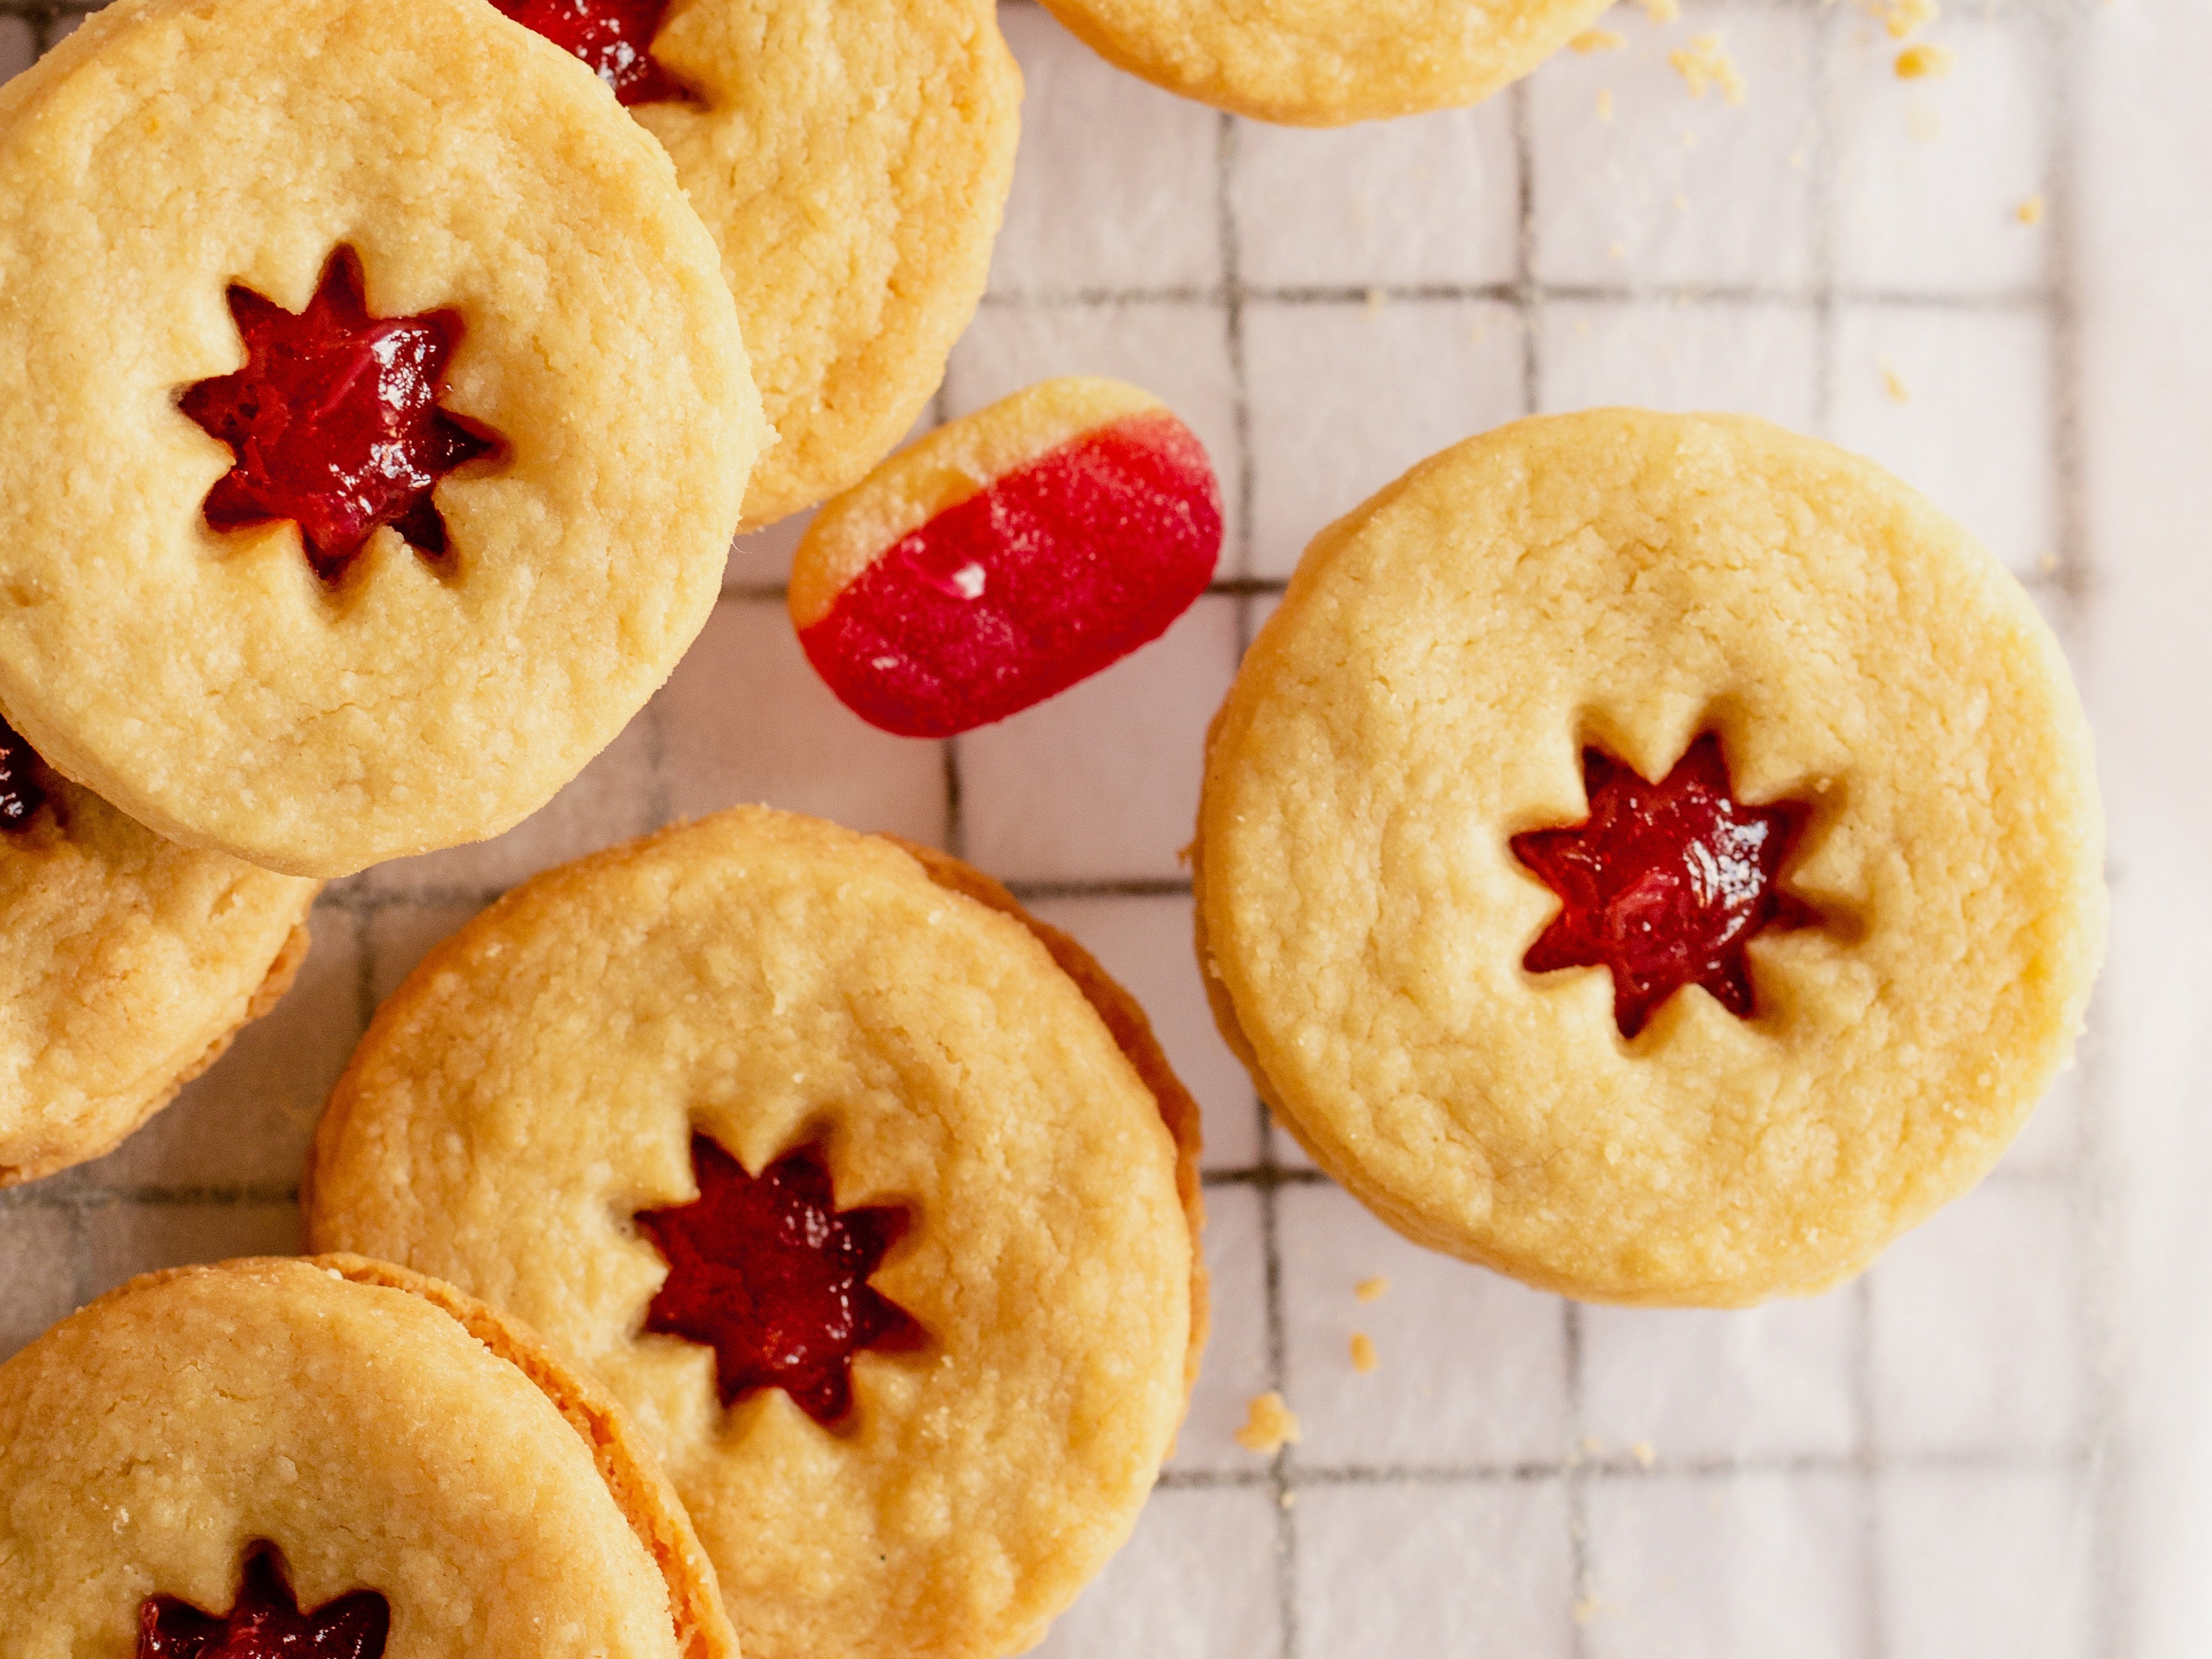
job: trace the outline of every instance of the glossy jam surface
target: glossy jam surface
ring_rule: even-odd
[[[3,720],[0,720],[0,830],[26,828],[48,797],[37,775],[37,757],[27,743]]]
[[[390,1622],[388,1602],[374,1590],[353,1591],[305,1613],[299,1608],[278,1550],[264,1542],[249,1549],[234,1605],[226,1615],[210,1614],[172,1596],[155,1595],[141,1605],[137,1659],[382,1659]]]
[[[1810,807],[1791,801],[1749,807],[1736,801],[1718,738],[1710,732],[1696,740],[1666,778],[1655,785],[1597,749],[1585,750],[1583,758],[1590,816],[1579,826],[1524,833],[1511,838],[1512,853],[1560,897],[1563,908],[1524,957],[1523,967],[1536,974],[1582,966],[1604,966],[1613,975],[1616,1024],[1623,1036],[1637,1036],[1659,1006],[1686,985],[1700,985],[1739,1018],[1754,1013],[1754,995],[1745,947],[1761,933],[1818,925],[1812,908],[1779,889],[1779,878],[1810,817]]]
[[[619,102],[626,106],[652,102],[686,100],[687,91],[660,68],[649,52],[671,0],[492,0],[499,10],[577,57],[612,88]]]
[[[227,531],[286,519],[298,524],[309,562],[325,584],[340,582],[377,527],[389,525],[434,562],[447,552],[446,528],[432,497],[438,481],[471,460],[500,453],[497,440],[471,430],[437,406],[464,327],[458,313],[441,311],[409,318],[373,319],[366,309],[361,267],[350,249],[340,248],[332,257],[306,311],[295,315],[241,286],[228,290],[228,304],[250,357],[241,371],[191,386],[179,401],[183,411],[233,450],[235,465],[210,491],[204,509],[210,527]]]
[[[1180,422],[1164,412],[1133,415],[1084,434],[997,480],[896,543],[840,593],[828,614],[799,635],[811,662],[844,702],[872,725],[902,736],[943,738],[1007,717],[1092,675],[1160,635],[1207,586],[1223,536],[1219,489],[1202,447]]]
[[[759,1389],[782,1389],[819,1424],[835,1425],[852,1409],[852,1358],[864,1349],[910,1350],[924,1340],[916,1321],[866,1283],[908,1225],[905,1211],[890,1206],[837,1212],[830,1175],[813,1148],[791,1152],[754,1177],[708,1137],[695,1134],[691,1152],[701,1197],[690,1206],[639,1213],[636,1221],[658,1246],[671,1271],[649,1307],[645,1328],[708,1346],[715,1351],[720,1395],[726,1407]]]

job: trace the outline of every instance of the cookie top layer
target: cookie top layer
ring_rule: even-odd
[[[366,1590],[389,1605],[390,1653],[476,1659],[736,1659],[735,1646],[683,1511],[612,1405],[587,1381],[564,1371],[525,1330],[448,1287],[379,1263],[336,1256],[313,1262],[257,1259],[139,1278],[55,1328],[0,1370],[0,1626],[26,1659],[133,1652],[143,1607],[164,1596],[220,1616],[231,1607],[249,1552],[273,1545],[303,1611]]]
[[[940,383],[948,354],[981,295],[1015,162],[1022,79],[997,26],[995,0],[696,0],[672,9],[652,54],[697,100],[640,104],[632,112],[668,149],[691,204],[719,242],[775,442],[755,470],[743,508],[746,527],[760,527],[822,501],[853,484],[907,434]]]
[[[400,27],[372,0],[126,0],[98,15],[0,97],[0,701],[49,762],[161,834],[300,874],[341,874],[380,859],[495,835],[543,803],[613,736],[669,672],[709,611],[763,424],[719,260],[660,153],[572,58],[468,0],[424,0]],[[459,326],[438,410],[499,441],[435,487],[447,550],[434,563],[383,527],[334,586],[319,579],[291,521],[216,532],[207,509],[237,456],[182,404],[246,362],[235,295],[259,296],[264,312],[303,313],[343,250],[356,259],[372,319],[453,319]]]
[[[1731,1304],[1825,1288],[1973,1182],[1996,1160],[2071,1048],[2103,946],[2102,828],[2086,723],[2056,641],[2016,583],[1957,526],[1872,464],[1752,419],[1608,410],[1518,422],[1437,455],[1320,536],[1251,651],[1212,731],[1199,833],[1200,957],[1224,1029],[1315,1158],[1405,1233],[1547,1287],[1605,1301]],[[1583,822],[1586,747],[1660,781],[1709,732],[1717,733],[1741,802],[1808,802],[1811,816],[1780,880],[1819,923],[1763,933],[1747,947],[1755,1009],[1744,1018],[1696,986],[1674,993],[1626,1039],[1606,969],[1523,967],[1560,904],[1510,846],[1516,836]]]
[[[1112,63],[1178,94],[1255,118],[1296,125],[1329,126],[1474,104],[1528,73],[1604,10],[1608,0],[1043,0],[1059,21]]]
[[[0,1187],[40,1177],[111,1151],[223,1051],[234,1030],[281,997],[305,952],[307,918],[319,884],[164,841],[44,766],[0,724],[0,740],[32,811],[0,828]]]
[[[1185,1401],[1193,1329],[1194,1239],[1164,1109],[1077,986],[1023,924],[937,882],[890,843],[765,809],[737,809],[540,876],[438,947],[379,1013],[319,1129],[308,1199],[310,1235],[325,1245],[375,1249],[459,1282],[528,1318],[628,1405],[671,1473],[714,1559],[750,1659],[899,1652],[999,1656],[1028,1646],[1126,1535],[1164,1456]],[[850,1415],[825,1427],[778,1388],[721,1403],[714,1348],[645,1329],[670,1267],[634,1218],[693,1205],[695,1130],[756,1175],[809,1148],[834,1182],[836,1211],[902,1211],[903,1231],[867,1283],[920,1326],[921,1345],[852,1358]]]

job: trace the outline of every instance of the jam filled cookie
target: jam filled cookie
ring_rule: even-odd
[[[890,1653],[993,1659],[1030,1646],[1128,1533],[1176,1430],[1198,1350],[1196,1118],[1131,1002],[1065,939],[1025,925],[1002,891],[951,860],[769,809],[738,809],[586,859],[531,881],[436,949],[379,1013],[319,1127],[307,1200],[310,1236],[331,1247],[374,1249],[499,1301],[603,1379],[634,1413],[676,1484],[719,1571],[749,1659],[826,1659]]]
[[[374,0],[122,0],[0,94],[0,705],[52,765],[164,836],[298,874],[325,875],[500,832],[539,805],[615,735],[669,672],[711,609],[762,422],[719,260],[661,154],[569,56],[472,0],[422,0],[400,28]]]
[[[2055,641],[2018,585],[1958,526],[1873,464],[1751,419],[1610,410],[1519,422],[1443,453],[1321,534],[1249,653],[1211,735],[1198,842],[1200,957],[1218,1020],[1274,1109],[1322,1165],[1407,1236],[1552,1289],[1597,1300],[1728,1305],[1820,1291],[1848,1275],[1989,1169],[2071,1049],[2103,946],[2102,824],[2084,716]]]
[[[994,0],[494,0],[504,11],[577,54],[667,149],[690,202],[719,243],[775,443],[755,469],[743,509],[747,528],[765,526],[845,489],[907,434],[939,386],[951,348],[978,304],[1012,174],[1022,87],[1019,72],[997,26]]]
[[[942,738],[1009,716],[1079,682],[1161,635],[1206,588],[1217,562],[1223,533],[1219,489],[1204,449],[1188,428],[1152,395],[1113,380],[1083,378],[1047,381],[935,430],[826,507],[810,526],[795,556],[788,597],[793,622],[811,664],[843,702],[872,724],[900,735]]]
[[[46,768],[27,743],[0,720],[0,1188],[46,1176],[112,1151],[222,1053],[240,1028],[269,1011],[285,993],[307,951],[308,913],[319,884],[164,841]]]
[[[1110,62],[1168,90],[1240,114],[1291,125],[1329,126],[1474,104],[1526,75],[1589,24],[1610,0],[1043,0],[1063,24]]]
[[[125,1656],[162,1659],[738,1659],[709,1567],[680,1505],[618,1407],[513,1322],[446,1285],[379,1262],[336,1255],[315,1261],[247,1260],[145,1275],[62,1322],[0,1370],[0,1618],[10,1654]]]

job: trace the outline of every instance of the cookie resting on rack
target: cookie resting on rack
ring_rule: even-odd
[[[1028,1649],[1129,1533],[1181,1419],[1205,1326],[1195,1107],[1169,1070],[1137,1006],[1066,937],[1026,918],[1001,888],[942,855],[761,807],[733,810],[544,873],[437,946],[378,1013],[318,1127],[307,1200],[309,1236],[324,1247],[373,1249],[496,1299],[596,1373],[633,1412],[673,1480],[714,1561],[748,1659],[860,1659],[886,1653],[994,1659]]]
[[[9,317],[0,392],[0,705],[51,765],[162,836],[298,875],[322,876],[498,834],[543,804],[623,728],[693,640],[713,605],[750,465],[766,437],[721,263],[661,152],[573,57],[475,0],[419,0],[399,28],[374,0],[119,0],[0,91],[0,285]]]
[[[1609,0],[1043,0],[1062,23],[1111,63],[1177,94],[1258,119],[1297,125],[1334,126],[1477,103],[1530,72],[1601,14]]]
[[[668,150],[687,196],[718,244],[775,442],[752,471],[744,506],[745,528],[765,526],[845,489],[900,441],[922,414],[982,293],[1013,170],[1023,82],[998,26],[994,0],[493,0],[504,11],[576,53]]]
[[[141,1126],[223,1052],[239,1030],[274,1006],[289,987],[307,949],[308,913],[319,884],[164,841],[46,767],[27,743],[0,720],[0,1188],[38,1178],[105,1154]]]
[[[65,1320],[0,1368],[0,1620],[11,1654],[124,1655],[167,1659],[738,1659],[710,1568],[679,1503],[617,1406],[514,1322],[444,1285],[380,1262],[336,1255],[312,1260],[244,1260],[142,1276]]]
[[[1044,382],[933,431],[822,510],[800,541],[788,589],[790,615],[809,660],[841,700],[872,725],[902,736],[942,738],[1007,717],[1091,676],[1161,635],[1207,587],[1223,539],[1219,489],[1203,447],[1188,428],[1152,395],[1115,381],[1079,377]]]
[[[2086,720],[2057,644],[2020,585],[1959,526],[1870,462],[1753,419],[1613,410],[1522,422],[1444,451],[1321,533],[1255,641],[1210,734],[1195,860],[1200,959],[1219,1025],[1282,1120],[1322,1166],[1407,1237],[1566,1294],[1620,1303],[1738,1305],[1832,1286],[1988,1170],[2071,1052],[2104,946],[2102,827]]]

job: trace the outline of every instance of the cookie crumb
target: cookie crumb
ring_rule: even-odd
[[[1647,1470],[1652,1468],[1656,1463],[1656,1455],[1654,1446],[1649,1441],[1637,1441],[1630,1449],[1632,1456],[1639,1467]]]
[[[1604,1442],[1599,1437],[1586,1435],[1581,1438],[1579,1449],[1583,1455],[1594,1458],[1601,1456],[1606,1449]]]
[[[1627,247],[1624,241],[1616,240],[1607,245],[1607,258],[1615,261],[1624,261],[1627,256]]]
[[[1349,1348],[1351,1361],[1354,1370],[1360,1374],[1370,1374],[1379,1368],[1379,1357],[1372,1340],[1364,1332],[1354,1332],[1350,1338]]]
[[[1680,14],[1680,0],[1640,0],[1644,9],[1652,22],[1662,24],[1672,23],[1679,20]]]
[[[1601,1604],[1595,1594],[1585,1594],[1575,1601],[1572,1607],[1572,1615],[1577,1626],[1585,1626],[1590,1623],[1600,1614]]]
[[[2060,569],[2060,560],[2055,553],[2046,551],[2041,555],[2038,562],[2038,573],[2046,577],[2054,574]]]
[[[1388,303],[1388,296],[1381,287],[1370,287],[1365,290],[1364,302],[1367,313],[1370,319],[1379,314]]]
[[[1294,1508],[1298,1495],[1295,1490],[1285,1489],[1278,1498],[1279,1507],[1285,1511]]]
[[[1601,122],[1609,122],[1613,119],[1614,104],[1613,90],[1609,88],[1601,88],[1597,91],[1595,103],[1598,119]]]
[[[1690,198],[1684,193],[1676,193],[1672,198],[1672,206],[1678,210],[1686,210],[1690,205]],[[1617,1161],[1609,1152],[1608,1161]]]
[[[1687,46],[1670,52],[1668,62],[1682,76],[1692,98],[1701,98],[1709,88],[1717,88],[1729,105],[1741,105],[1747,100],[1748,82],[1724,45],[1722,34],[1717,32],[1695,37]]]
[[[1911,391],[1894,363],[1885,355],[1878,360],[1884,389],[1887,396],[1893,401],[1899,404],[1909,403],[1911,398]]]
[[[1235,1439],[1246,1449],[1262,1455],[1272,1455],[1287,1443],[1297,1443],[1302,1437],[1298,1421],[1279,1391],[1270,1390],[1254,1398],[1249,1402],[1247,1424],[1235,1433]]]
[[[1899,79],[1913,80],[1945,77],[1950,74],[1956,63],[1956,53],[1949,48],[1932,44],[1923,44],[1908,47],[1899,53],[1893,67]]]
[[[1908,41],[1921,29],[1937,21],[1942,12],[1936,0],[1874,0],[1870,9],[1883,23],[1887,32],[1893,40]]]
[[[1569,44],[1576,52],[1585,55],[1623,47],[1626,43],[1625,37],[1612,29],[1599,27],[1589,29],[1573,38]]]
[[[2039,192],[2025,199],[2015,207],[2014,216],[2020,223],[2029,226],[2039,224],[2045,219],[2046,209],[2044,197]]]
[[[1385,1277],[1377,1275],[1361,1279],[1355,1286],[1354,1292],[1358,1299],[1364,1303],[1372,1303],[1387,1295],[1390,1288],[1390,1281]]]

